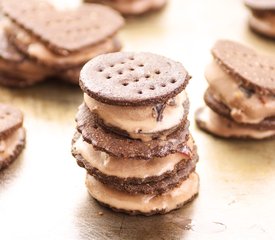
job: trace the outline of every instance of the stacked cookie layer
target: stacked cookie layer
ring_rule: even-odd
[[[160,56],[148,53],[114,53],[99,56],[87,63],[81,71],[80,85],[84,93],[84,102],[79,108],[76,119],[78,132],[74,136],[72,151],[79,165],[88,171],[86,185],[91,195],[101,203],[118,211],[122,211],[132,214],[142,214],[149,215],[157,213],[166,213],[181,206],[192,199],[198,192],[199,178],[195,171],[198,156],[194,142],[188,130],[189,124],[187,117],[189,106],[188,99],[184,90],[190,78],[188,74],[181,64]]]
[[[249,25],[251,29],[258,33],[267,37],[274,38],[275,38],[275,1],[271,0],[244,0],[244,1],[246,5],[251,11],[251,15],[249,19]]]
[[[205,101],[208,107],[199,109],[196,116],[197,124],[203,129],[215,135],[223,137],[249,138],[258,139],[273,137],[275,133],[275,59],[270,57],[260,55],[254,51],[238,43],[226,40],[219,40],[212,49],[214,60],[206,69],[205,76],[209,84],[209,87],[205,94]]]
[[[20,110],[11,106],[0,104],[0,170],[7,167],[11,163],[16,159],[23,149],[25,145],[25,131],[23,127],[23,115]]]
[[[52,76],[56,76],[63,80],[78,84],[79,74],[81,68],[88,60],[100,54],[117,51],[121,48],[116,36],[117,31],[121,28],[124,22],[122,17],[116,12],[110,8],[96,4],[83,4],[71,9],[60,9],[46,1],[24,0],[20,1],[14,0],[5,0],[1,2],[1,9],[7,17],[1,22],[0,35],[2,42],[0,52],[0,70],[3,74],[1,77],[0,82],[4,85],[17,87],[31,85]]]
[[[112,7],[113,8],[120,12],[124,15],[138,15],[153,11],[160,9],[166,5],[167,1],[168,0],[85,0],[88,2],[102,3]]]

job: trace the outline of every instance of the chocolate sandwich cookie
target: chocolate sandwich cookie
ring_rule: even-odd
[[[199,182],[199,178],[196,172],[190,174],[190,176],[177,187],[170,190],[162,194],[139,194],[131,195],[125,192],[117,190],[109,186],[98,181],[93,177],[87,173],[86,181],[86,185],[90,194],[101,204],[110,208],[118,212],[123,212],[131,215],[135,215],[140,214],[148,216],[156,214],[164,214],[181,207],[185,204],[191,201],[198,194]]]
[[[252,30],[262,35],[267,37],[274,38],[275,40],[275,2],[272,0],[244,0],[246,6],[251,10],[251,14],[249,20],[249,25]]]
[[[25,143],[25,131],[23,127],[22,128],[23,122],[23,116],[21,112],[17,109],[13,107],[2,104],[0,104],[0,170],[6,167],[18,157],[24,147]]]
[[[29,86],[42,81],[53,73],[50,69],[44,67],[31,60],[26,58],[26,56],[21,53],[9,42],[6,34],[5,29],[10,23],[5,19],[0,20],[0,74],[1,72],[0,80],[0,84],[11,87],[22,87]]]
[[[95,150],[92,145],[89,144],[83,140],[79,133],[75,135],[72,152],[77,161],[80,166],[85,168],[90,175],[94,176],[97,180],[118,190],[127,192],[131,194],[143,193],[144,194],[160,194],[179,185],[183,181],[195,170],[195,166],[198,158],[194,143],[192,137],[188,141],[185,153],[177,153],[161,158],[154,158],[149,161],[138,159],[117,158],[100,151]]]
[[[187,96],[184,90],[190,78],[183,66],[179,63],[158,55],[147,53],[112,53],[96,57],[85,65],[81,72],[80,85],[84,93],[84,102],[88,107],[107,128],[114,130],[135,139],[141,139],[146,142],[163,135],[162,132],[170,133],[168,130],[185,122],[188,111],[189,104]]]
[[[44,65],[52,68],[58,71],[57,75],[62,71],[81,66],[90,59],[100,54],[116,51],[120,50],[120,44],[118,44],[115,35],[124,23],[123,18],[115,11],[108,7],[96,4],[82,4],[73,9],[66,9],[60,10],[47,1],[23,0],[19,2],[15,0],[6,0],[1,2],[1,6],[4,13],[7,17],[13,21],[13,25],[6,29],[10,41],[22,52],[29,57]]]
[[[253,50],[238,43],[226,40],[220,40],[213,47],[212,52],[214,59],[207,67],[205,72],[205,76],[209,84],[209,88],[205,95],[205,102],[216,114],[211,111],[206,111],[200,110],[197,116],[197,121],[199,126],[207,126],[209,132],[213,128],[209,125],[213,125],[209,119],[215,119],[215,122],[222,121],[225,125],[225,122],[229,124],[231,129],[240,130],[237,137],[249,137],[259,139],[274,135],[275,111],[275,83],[274,79],[275,59],[270,57],[264,56],[257,53]],[[210,121],[206,124],[201,124],[206,121]],[[260,133],[255,135],[255,130]],[[217,136],[217,127],[215,133]],[[249,134],[245,131],[249,130]],[[252,130],[253,134],[250,134]]]
[[[86,2],[90,2],[102,3],[111,7],[115,9],[121,13],[122,14],[127,16],[130,15],[139,15],[153,11],[159,10],[160,9],[166,5],[167,1],[168,0],[86,0]]]

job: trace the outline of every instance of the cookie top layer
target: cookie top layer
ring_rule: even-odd
[[[98,150],[103,151],[111,155],[116,157],[129,158],[148,160],[154,157],[164,157],[169,154],[178,152],[181,153],[186,153],[187,150],[186,143],[189,137],[189,133],[188,129],[189,123],[184,124],[167,137],[167,139],[165,140],[158,139],[146,142],[138,140],[129,139],[109,131],[105,129],[97,123],[98,121],[95,114],[91,112],[85,104],[82,104],[79,108],[76,118],[77,125],[77,129],[82,135],[83,139],[87,142],[91,144]]]
[[[23,116],[22,112],[18,109],[4,104],[0,104],[0,139],[5,138],[10,134],[17,129],[22,126],[23,122]]]
[[[241,81],[245,86],[254,90],[259,94],[275,94],[275,58],[273,58],[259,54],[253,50],[238,43],[232,41],[226,40],[218,40],[212,49],[212,53],[215,59],[220,65],[223,69],[236,78]]]
[[[190,78],[187,72],[181,63],[169,59],[152,53],[142,53],[121,52],[117,53],[112,53],[99,56],[89,61],[83,68],[80,75],[80,85],[83,91],[96,100],[111,105],[134,106],[139,106],[160,103],[164,102],[180,93],[186,86]]]
[[[244,0],[245,5],[250,8],[256,10],[275,10],[275,1],[273,0]]]
[[[70,52],[79,50],[97,43],[116,33],[121,28],[124,23],[123,18],[115,11],[108,7],[97,4],[83,4],[74,9],[60,10],[57,9],[47,1],[43,0],[38,1],[36,0],[5,0],[0,3],[5,16],[6,15],[16,23],[36,36],[46,43],[55,52],[62,55],[66,55]]]

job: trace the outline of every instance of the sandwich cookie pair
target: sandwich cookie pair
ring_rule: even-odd
[[[101,3],[107,5],[115,9],[124,15],[140,15],[149,12],[158,10],[165,6],[167,2],[167,0],[87,0],[85,1],[90,2]]]
[[[258,139],[270,138],[275,136],[275,59],[270,57],[264,56],[259,54],[253,50],[233,41],[223,40],[219,40],[214,46],[212,50],[213,60],[206,68],[205,75],[209,85],[204,97],[205,102],[207,106],[198,110],[196,116],[196,120],[199,127],[206,131],[218,136],[223,137],[245,138]]]
[[[5,39],[5,43],[4,48],[0,54],[6,56],[2,53],[8,52],[11,59],[5,59],[1,56],[2,59],[7,60],[6,64],[0,66],[0,71],[3,71],[5,76],[4,82],[11,85],[16,85],[16,77],[21,85],[30,85],[38,81],[42,81],[47,77],[54,76],[69,82],[78,84],[79,72],[83,65],[92,58],[100,54],[110,52],[119,51],[121,46],[116,37],[117,31],[123,26],[124,22],[123,18],[115,11],[110,8],[96,4],[82,4],[71,9],[60,9],[46,1],[24,0],[20,1],[12,0],[1,1],[1,8],[6,17],[1,28],[1,37]],[[13,68],[15,60],[19,66],[16,72],[9,72],[9,68]]]
[[[249,20],[249,25],[251,29],[257,33],[270,38],[274,38],[275,40],[275,1],[273,0],[245,0],[245,5],[251,10],[251,14]]]
[[[149,53],[112,53],[99,56],[88,62],[82,69],[80,79],[80,86],[84,93],[84,102],[79,108],[76,118],[78,132],[74,136],[72,148],[72,152],[79,165],[87,170],[86,185],[90,193],[98,202],[115,210],[133,214],[139,214],[150,215],[158,213],[166,213],[180,207],[194,198],[198,194],[199,178],[195,170],[198,157],[195,144],[188,129],[189,123],[187,119],[189,104],[185,89],[190,77],[182,65],[167,58]]]
[[[23,149],[25,145],[25,131],[23,127],[23,115],[19,109],[4,104],[0,104],[0,170],[5,168],[11,164],[19,155]]]

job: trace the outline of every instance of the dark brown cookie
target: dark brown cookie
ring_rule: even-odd
[[[227,118],[232,121],[234,120],[231,118],[230,111],[229,107],[215,99],[210,89],[207,89],[204,96],[205,103],[215,112]],[[255,129],[264,130],[270,130],[274,129],[275,131],[275,116],[273,117],[267,118],[265,119],[261,122],[257,124],[239,123],[237,123],[241,126],[247,127]]]
[[[149,53],[112,53],[99,56],[88,62],[82,69],[80,77],[80,85],[83,91],[93,98],[101,102],[113,105],[132,106],[137,106],[154,104],[164,102],[180,93],[186,86],[190,78],[187,72],[182,65],[182,64],[161,56]]]
[[[25,145],[25,130],[24,128],[20,128],[16,131],[15,131],[5,138],[0,140],[0,170],[5,168],[9,166],[19,155],[22,151]],[[0,123],[1,121],[1,115],[0,117]]]
[[[198,127],[210,134],[220,137],[224,138],[243,139],[253,139],[258,140],[267,139],[275,137],[275,130],[262,130],[253,128],[239,124],[231,120],[216,113],[207,107],[202,107],[197,110],[195,115],[195,119]]]
[[[253,50],[233,41],[225,40],[218,40],[212,49],[212,53],[215,59],[222,68],[237,79],[242,82],[244,86],[255,91],[259,94],[275,94],[275,58],[264,56],[257,53]]]
[[[120,177],[106,175],[90,165],[81,155],[77,154],[73,156],[77,159],[79,166],[84,166],[88,173],[93,176],[99,181],[120,191],[127,192],[131,194],[161,194],[180,185],[184,180],[186,180],[191,172],[195,171],[196,165],[198,158],[197,156],[192,159],[188,160],[183,160],[176,165],[173,171],[166,172],[160,176],[154,176],[148,177],[144,179],[136,178],[118,178]]]
[[[189,123],[181,126],[164,140],[158,139],[146,142],[126,138],[113,133],[107,130],[102,128],[97,122],[95,115],[91,112],[85,104],[82,104],[79,108],[76,118],[77,125],[77,129],[82,135],[85,141],[91,144],[97,149],[105,152],[116,157],[150,159],[154,157],[163,157],[169,154],[177,152],[186,152],[186,143],[189,137],[189,133],[188,129]]]
[[[62,55],[66,55],[70,53],[98,43],[104,39],[113,35],[121,28],[124,23],[123,18],[115,11],[110,8],[96,4],[81,4],[77,9],[64,10],[62,11],[57,9],[47,1],[25,0],[18,1],[16,0],[5,0],[0,2],[4,14],[5,14],[16,23],[36,36],[46,43],[51,50],[56,53]]]
[[[22,112],[18,109],[14,107],[8,105],[2,104],[0,104],[0,139],[3,139],[7,137],[13,132],[17,129],[21,127],[23,123],[23,116]]]
[[[275,10],[275,1],[273,0],[244,0],[245,5],[250,8],[254,10]]]

